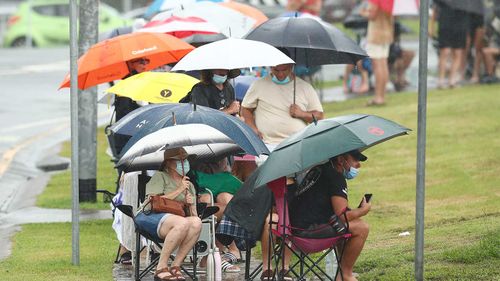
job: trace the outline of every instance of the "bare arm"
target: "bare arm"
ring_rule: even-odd
[[[369,4],[367,8],[361,10],[360,15],[370,20],[374,20],[376,17],[379,9],[377,5]]]
[[[261,133],[256,126],[254,114],[255,108],[251,108],[241,107],[241,114],[244,119],[246,124],[251,127],[256,134],[261,138],[262,138],[262,134]]]
[[[438,11],[436,6],[434,5],[432,10],[432,14],[431,19],[429,23],[428,30],[429,37],[431,37],[431,38],[435,36],[435,23],[437,19],[437,17]]]
[[[371,206],[371,204],[366,202],[363,196],[361,207],[354,209],[351,210],[346,213],[347,218],[348,222],[359,218],[366,215],[370,210]],[[348,203],[347,199],[344,198],[339,196],[332,196],[331,198],[331,202],[334,213],[338,216],[343,220],[344,220],[344,216],[342,215],[342,211],[346,208],[348,207]]]
[[[320,120],[324,118],[324,116],[323,112],[315,110],[311,111],[305,111],[301,110],[299,106],[295,104],[294,104],[290,106],[290,115],[295,118],[298,118],[302,120],[307,123],[310,123],[314,121],[313,119],[313,115],[316,120]]]

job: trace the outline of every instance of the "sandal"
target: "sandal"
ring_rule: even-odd
[[[274,271],[275,270],[268,269],[266,270],[264,270],[261,275],[260,278],[263,281],[269,281],[273,279],[275,274]]]
[[[159,269],[155,271],[154,277],[154,281],[158,281],[173,280],[178,280],[176,276],[172,275],[170,275],[162,277],[157,276],[162,273],[167,273],[171,274],[167,266],[163,268]]]
[[[385,104],[385,102],[377,102],[373,100],[371,100],[367,102],[366,106],[370,107],[371,106],[384,106]]]
[[[226,260],[223,260],[221,263],[221,268],[223,272],[230,273],[237,273],[241,271],[241,270],[238,266],[234,265],[230,262]]]
[[[126,265],[128,265],[132,264],[132,256],[130,251],[127,251],[122,254],[119,259],[119,263]]]
[[[178,266],[173,266],[172,268],[171,266],[170,272],[173,276],[177,278],[174,280],[182,281],[186,280],[182,273],[182,271],[180,267]]]

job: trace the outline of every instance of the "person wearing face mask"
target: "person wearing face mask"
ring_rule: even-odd
[[[289,203],[290,218],[292,225],[302,229],[311,230],[312,235],[320,235],[322,238],[339,235],[335,228],[325,228],[319,232],[314,230],[316,226],[328,223],[333,215],[337,216],[345,223],[345,219],[342,213],[347,208],[346,216],[349,224],[349,232],[353,235],[347,242],[343,256],[341,266],[343,274],[343,280],[356,281],[353,272],[354,265],[363,248],[369,232],[369,225],[361,219],[368,214],[372,205],[363,198],[359,207],[349,208],[348,199],[348,188],[347,181],[355,178],[359,174],[359,170],[361,166],[360,162],[366,161],[367,157],[357,150],[354,150],[347,153],[331,158],[328,162],[314,167],[309,171],[305,177],[307,184],[299,184],[293,191],[293,198]]]
[[[284,64],[271,67],[271,75],[255,81],[248,90],[242,102],[242,115],[245,121],[263,140],[267,144],[274,146],[278,144],[286,138],[296,132],[301,130],[309,123],[313,122],[314,119],[318,120],[323,119],[323,109],[317,94],[311,85],[300,78],[295,76],[293,72],[293,64]],[[282,52],[288,55],[288,51],[282,48]]]
[[[194,85],[190,92],[187,96],[180,100],[181,103],[191,102],[197,105],[205,106],[222,111],[228,114],[233,115],[239,114],[240,106],[239,102],[235,98],[235,94],[234,89],[228,81],[240,75],[241,71],[238,69],[229,70],[225,69],[213,69],[211,70],[202,70],[201,73],[200,82]]]
[[[165,241],[154,276],[154,280],[185,280],[180,268],[181,264],[200,236],[201,228],[201,221],[197,214],[196,205],[196,195],[194,186],[185,175],[190,169],[189,163],[183,150],[179,150],[175,152],[169,151],[165,153],[165,159],[159,171],[154,174],[146,186],[146,195],[161,195],[169,199],[185,202],[189,205],[189,214],[185,217],[180,216],[168,213],[149,213],[141,211],[136,215],[135,221],[139,229],[146,232],[152,236]],[[170,255],[177,248],[177,254],[169,267],[168,263]],[[142,210],[143,206],[147,206],[147,199],[139,209]]]

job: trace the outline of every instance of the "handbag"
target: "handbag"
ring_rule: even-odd
[[[174,214],[179,216],[186,217],[188,207],[186,203],[166,198],[160,195],[149,195],[149,202],[145,205],[150,204],[150,207],[149,211],[155,213],[167,213]]]

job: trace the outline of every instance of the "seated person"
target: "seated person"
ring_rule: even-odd
[[[189,163],[186,159],[186,155],[179,150],[178,156],[173,157],[166,154],[165,159],[161,166],[160,170],[156,172],[146,186],[146,195],[154,195],[161,194],[166,198],[184,202],[190,205],[189,212],[189,216],[185,217],[167,213],[151,213],[147,214],[143,211],[145,206],[147,206],[148,200],[145,201],[135,219],[138,228],[159,240],[164,241],[157,267],[154,276],[154,280],[185,280],[180,268],[183,261],[198,240],[201,230],[201,220],[197,215],[195,199],[196,194],[194,186],[184,174],[189,170]],[[170,256],[177,248],[177,253],[174,260],[169,268],[168,261]]]
[[[353,235],[346,243],[344,254],[340,265],[343,273],[343,280],[353,281],[357,280],[353,275],[353,268],[356,261],[362,250],[368,235],[369,229],[368,224],[360,218],[364,216],[370,211],[371,205],[363,198],[360,207],[353,209],[348,208],[348,189],[346,179],[353,179],[357,174],[360,167],[360,161],[364,161],[368,158],[356,150],[332,158],[327,163],[314,167],[307,175],[305,180],[310,180],[310,184],[301,184],[299,188],[295,191],[295,196],[289,206],[291,224],[295,227],[306,229],[310,229],[316,225],[326,224],[334,214],[340,218],[345,223],[342,213],[347,207],[346,215],[349,225],[349,232]],[[333,228],[324,228],[331,231],[331,237],[339,235]],[[321,233],[321,237],[328,237],[328,233]],[[314,177],[309,176],[314,173]]]
[[[227,205],[241,186],[242,182],[228,171],[229,169],[226,158],[219,161],[207,163],[199,163],[193,166],[195,167],[190,171],[189,175],[196,187],[197,192],[199,196],[199,202],[206,203],[211,203],[211,199],[210,195],[206,190],[210,190],[214,196],[215,206],[219,207],[219,211],[215,214],[219,223],[222,218],[223,214]],[[227,250],[222,256],[222,270],[225,272],[239,272],[241,269],[233,264],[237,263],[241,258],[240,253],[234,242],[233,242],[228,245],[223,245],[216,239],[216,245],[222,250],[227,246]],[[200,266],[204,265],[203,261]]]

